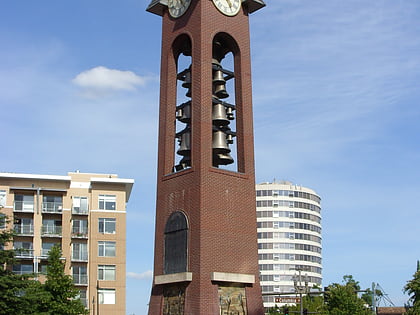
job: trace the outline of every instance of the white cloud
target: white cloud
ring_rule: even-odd
[[[83,89],[83,95],[89,97],[94,97],[102,96],[114,91],[132,91],[145,84],[146,78],[139,76],[131,71],[125,71],[114,69],[110,69],[103,66],[97,66],[97,67],[84,71],[77,75],[72,81],[76,85]]]
[[[140,273],[131,272],[127,272],[127,277],[139,280],[148,280],[152,278],[153,276],[153,271],[151,270],[149,270],[144,272],[139,274]]]

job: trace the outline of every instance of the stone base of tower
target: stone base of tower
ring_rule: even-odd
[[[156,276],[149,305],[149,315],[208,315],[212,314],[217,315],[264,315],[260,286],[255,281],[255,275],[214,272],[205,277],[197,277],[196,282],[188,280],[184,281],[186,273],[172,275]]]

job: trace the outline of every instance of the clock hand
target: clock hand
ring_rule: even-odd
[[[230,8],[231,6],[232,8],[232,4],[231,0],[226,0]]]

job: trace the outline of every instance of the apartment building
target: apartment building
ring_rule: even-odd
[[[266,309],[276,305],[293,304],[298,303],[299,292],[305,292],[314,285],[321,286],[322,278],[321,214],[320,197],[311,189],[293,184],[283,180],[282,182],[256,184],[256,201],[260,281],[262,289],[264,304]]]
[[[92,314],[110,315],[125,314],[126,282],[126,204],[129,200],[134,180],[119,178],[114,174],[97,174],[70,172],[66,176],[8,173],[0,173],[0,212],[8,216],[10,223],[6,228],[13,228],[16,234],[12,243],[7,246],[16,250],[18,261],[12,268],[15,273],[36,273],[42,282],[46,270],[48,253],[55,244],[60,244],[65,265],[65,272],[73,277],[74,283],[80,291],[80,297]]]

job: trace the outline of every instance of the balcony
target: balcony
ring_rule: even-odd
[[[14,226],[14,232],[15,232],[17,236],[33,236],[34,234],[34,226],[31,224],[20,224]]]
[[[85,274],[73,274],[73,283],[76,285],[87,285],[88,283],[88,276]]]
[[[87,215],[89,214],[89,210],[86,208],[77,207],[73,207],[72,210],[72,214],[75,215]]]
[[[88,231],[87,227],[81,227],[75,226],[77,227],[73,227],[72,232],[72,238],[88,239]]]
[[[42,212],[44,213],[61,214],[62,212],[63,207],[62,202],[43,202],[42,205]]]
[[[88,253],[86,252],[73,252],[72,259],[72,261],[77,262],[87,262],[88,260]]]
[[[62,226],[48,225],[46,226],[42,226],[41,230],[41,234],[42,236],[53,237],[61,237],[62,233]]]
[[[14,249],[15,251],[15,258],[24,259],[33,259],[34,257],[34,251],[35,250],[31,249],[17,248],[19,249]]]
[[[33,213],[34,211],[34,202],[28,201],[14,201],[14,212],[24,212]]]

